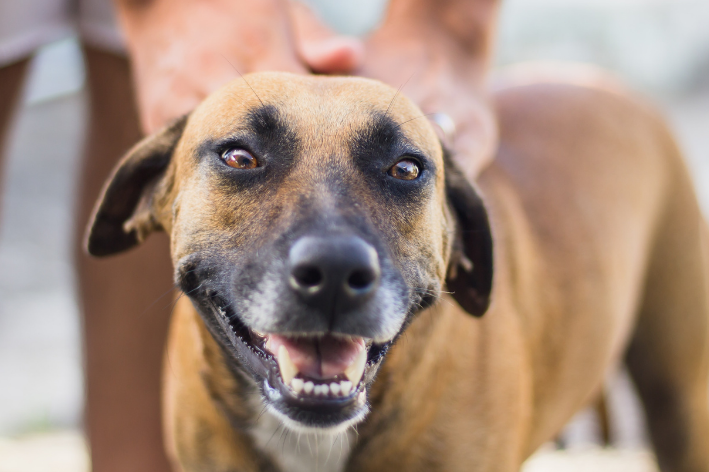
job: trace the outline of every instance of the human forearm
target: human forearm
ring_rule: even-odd
[[[364,64],[360,74],[382,80],[396,87],[411,98],[428,114],[445,114],[455,129],[446,131],[443,142],[454,151],[454,158],[471,181],[491,160],[496,144],[496,128],[494,114],[488,98],[488,78],[499,0],[391,0],[385,21],[367,40]]]
[[[211,37],[229,40],[226,44],[215,44],[214,49],[225,49],[229,47],[239,47],[240,53],[237,60],[248,70],[266,67],[262,64],[272,61],[278,62],[281,67],[284,60],[296,68],[297,61],[294,57],[287,9],[285,0],[115,0],[122,23],[131,49],[141,46],[146,46],[146,42],[164,43],[171,41],[177,41],[179,37]]]
[[[115,0],[127,39],[129,54],[133,67],[141,117],[145,131],[152,132],[169,120],[189,111],[211,92],[240,73],[264,70],[305,71],[296,53],[291,35],[288,13],[283,0]]]
[[[443,42],[445,47],[452,53],[465,54],[483,61],[488,61],[492,46],[500,0],[391,0],[383,29],[392,28],[426,41]]]

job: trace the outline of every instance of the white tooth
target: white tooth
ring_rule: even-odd
[[[358,396],[358,401],[363,402],[361,403],[365,402],[366,396],[365,397],[365,392],[363,389]]]
[[[348,379],[352,382],[354,386],[357,386],[363,375],[365,368],[367,357],[367,349],[362,349],[362,350],[352,364],[348,366],[344,373]]]
[[[320,390],[322,395],[328,395],[329,393],[329,386],[325,384],[323,384],[322,386],[321,384]]]
[[[306,394],[310,394],[314,389],[314,384],[312,381],[308,381],[304,383],[303,388],[303,389]]]
[[[341,381],[340,384],[340,388],[343,396],[347,396],[350,394],[352,387],[352,382],[348,381]]]
[[[287,350],[284,345],[280,345],[278,352],[277,359],[280,370],[284,383],[289,386],[291,382],[298,372],[298,370],[292,361]]]
[[[334,382],[330,384],[329,388],[333,395],[338,395],[340,391],[340,387],[339,383],[336,383]]]
[[[270,336],[267,336],[265,342],[265,347],[268,351],[272,352],[271,347],[271,340]]]
[[[320,385],[315,385],[313,390],[313,394],[316,395],[320,395],[321,392]]]
[[[266,336],[265,334],[259,331],[254,329],[255,330],[252,330],[256,335],[260,337],[265,338]]]
[[[297,395],[298,394],[303,390],[304,386],[304,382],[302,379],[298,378],[294,378],[291,383],[291,387],[294,391]]]

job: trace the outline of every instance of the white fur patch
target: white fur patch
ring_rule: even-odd
[[[283,472],[342,472],[348,459],[356,440],[356,434],[353,428],[345,425],[341,428],[326,429],[304,428],[290,421],[287,426],[282,415],[267,408],[260,417],[251,433],[257,447],[275,462]],[[264,405],[259,398],[258,403]]]

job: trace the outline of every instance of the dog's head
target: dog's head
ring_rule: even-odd
[[[472,315],[482,315],[488,307],[492,273],[492,247],[486,214],[479,196],[445,156],[431,125],[411,102],[383,84],[366,79],[301,76],[279,73],[260,73],[238,79],[216,92],[185,118],[139,144],[119,163],[98,204],[88,239],[88,250],[99,257],[134,247],[152,231],[160,229],[169,232],[177,284],[189,296],[212,333],[236,367],[259,388],[267,406],[291,428],[343,428],[361,420],[367,412],[367,391],[388,349],[416,314],[436,301],[447,281],[460,304]]]

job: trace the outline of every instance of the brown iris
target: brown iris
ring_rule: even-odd
[[[397,179],[402,180],[414,180],[419,176],[420,172],[420,167],[414,160],[410,159],[402,159],[393,166],[388,171],[389,175]]]
[[[250,153],[244,149],[234,148],[226,151],[222,154],[222,157],[228,166],[238,169],[252,169],[258,167],[258,160]]]

